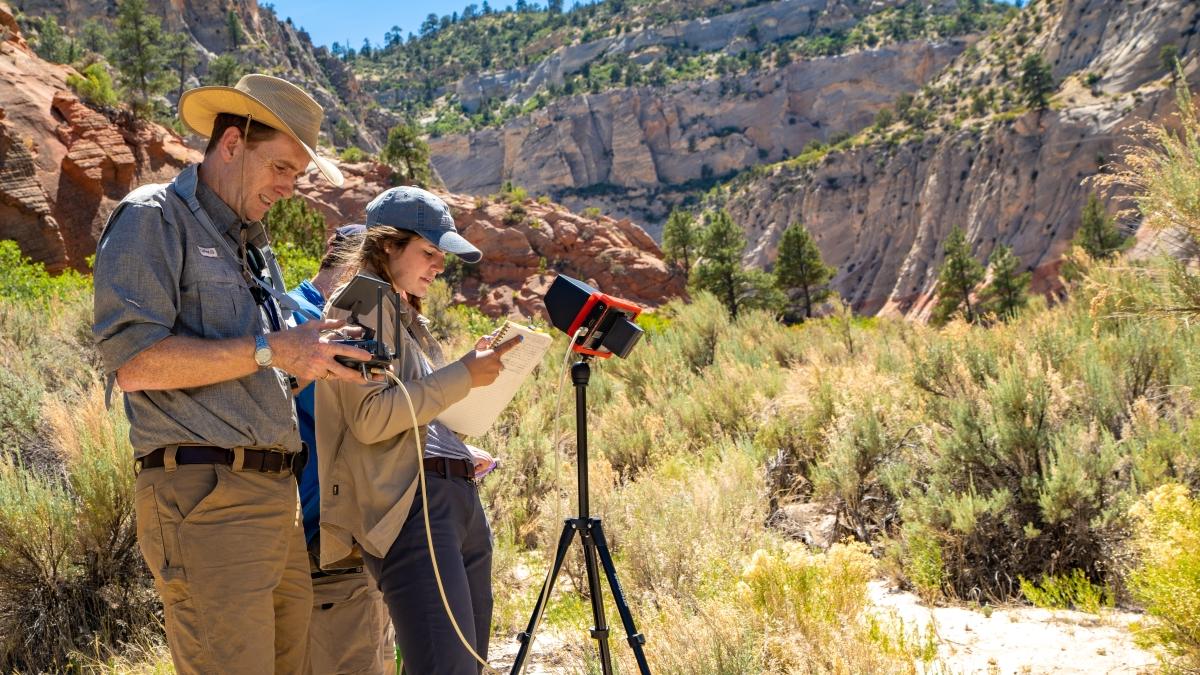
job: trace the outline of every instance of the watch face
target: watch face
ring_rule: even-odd
[[[261,367],[266,367],[271,364],[273,355],[272,351],[264,336],[259,335],[255,337],[256,348],[254,354],[255,361]]]

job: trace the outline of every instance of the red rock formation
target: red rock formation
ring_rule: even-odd
[[[68,266],[86,270],[86,258],[94,252],[98,234],[112,208],[132,188],[141,184],[167,180],[188,162],[199,160],[199,152],[187,149],[180,138],[171,131],[153,124],[120,124],[80,102],[65,82],[75,69],[43,61],[26,46],[6,5],[0,3],[0,24],[7,36],[0,44],[0,198],[0,238],[16,240],[24,254],[56,271]]]
[[[528,200],[516,205],[459,195],[442,194],[453,211],[461,232],[485,253],[477,273],[467,274],[461,291],[469,304],[477,305],[486,313],[531,316],[545,314],[542,296],[557,272],[581,279],[612,295],[625,298],[645,306],[656,306],[667,299],[682,296],[685,291],[683,278],[668,268],[657,245],[641,228],[627,220],[617,220],[604,216],[594,219],[576,214],[559,205]]]
[[[651,307],[684,293],[684,280],[663,263],[659,248],[641,227],[629,221],[602,217],[595,219],[575,214],[559,205],[526,200],[518,205],[450,193],[438,192],[451,208],[460,232],[484,252],[484,260],[478,267],[470,266],[458,299],[489,314],[530,317],[545,312],[541,298],[558,271],[584,280],[611,294]],[[312,175],[302,178],[296,191],[309,199],[324,215],[330,229],[352,222],[363,222],[366,203],[390,186],[390,169],[378,164],[367,162],[340,166],[347,181],[341,190]]]

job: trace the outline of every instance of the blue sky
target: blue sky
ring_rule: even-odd
[[[390,30],[393,25],[400,27],[405,36],[410,32],[417,33],[421,23],[431,12],[440,16],[457,12],[471,2],[467,0],[428,0],[418,3],[411,2],[383,3],[365,0],[276,0],[263,4],[272,4],[281,20],[290,17],[296,25],[307,30],[315,45],[330,46],[334,41],[359,49],[366,37],[375,45],[383,44],[385,32]],[[489,0],[493,9],[502,9],[513,4],[514,0]],[[568,8],[574,4],[573,0],[568,0],[563,4]],[[544,6],[544,2],[535,2],[529,4]],[[483,0],[475,0],[474,4],[481,5]],[[1002,0],[1011,4],[1016,0]]]
[[[265,4],[273,4],[279,19],[292,18],[294,24],[307,30],[314,44],[328,46],[335,42],[361,48],[364,38],[369,38],[374,45],[383,44],[384,34],[394,25],[400,27],[405,35],[410,32],[417,33],[421,23],[431,12],[440,16],[459,12],[473,0],[427,0],[420,2],[381,3],[376,0],[268,0]],[[495,9],[502,9],[513,4],[514,0],[490,0],[489,4]],[[481,5],[483,0],[474,0],[472,4]],[[534,2],[530,4],[544,6],[544,2]],[[574,3],[569,1],[564,3],[568,7]]]

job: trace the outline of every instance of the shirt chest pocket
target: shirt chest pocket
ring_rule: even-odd
[[[259,332],[256,325],[257,308],[246,282],[240,273],[240,266],[235,265],[221,250],[218,257],[208,257],[202,249],[198,254],[190,256],[183,270],[180,320],[186,330],[194,335],[207,338],[228,338],[249,335]]]

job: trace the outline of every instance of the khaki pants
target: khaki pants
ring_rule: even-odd
[[[386,606],[374,582],[364,571],[315,578],[312,582],[314,595],[309,633],[309,674],[314,675],[396,675],[395,638]]]
[[[182,675],[219,673],[256,675],[302,673],[312,594],[305,543],[300,521],[296,481],[290,473],[235,472],[228,466],[203,464],[174,467],[170,456],[167,467],[144,470],[137,476],[135,502],[138,542],[163,600],[166,632],[176,671]]]

